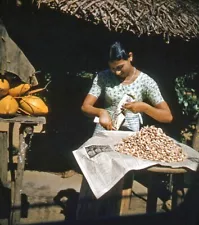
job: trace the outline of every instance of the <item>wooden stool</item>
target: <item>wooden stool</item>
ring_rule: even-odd
[[[8,144],[9,146],[9,160],[11,176],[11,204],[10,223],[11,225],[20,224],[21,206],[21,200],[22,184],[25,164],[26,152],[30,146],[32,137],[34,132],[34,126],[47,123],[45,117],[18,116],[17,117],[5,119],[6,118],[0,118],[0,122],[9,123],[9,128],[8,132],[2,131],[0,129],[0,156],[1,154],[0,161],[0,179],[2,184],[4,185],[7,183],[8,159]],[[12,144],[12,140],[11,135],[12,137],[14,123],[20,123],[19,134],[19,149],[18,156],[16,174],[14,169],[12,160],[13,155],[12,148],[11,150]]]
[[[171,182],[172,187],[171,194],[171,200],[172,204],[171,205],[172,209],[173,209],[183,201],[184,197],[184,190],[183,192],[184,186],[184,174],[189,171],[187,170],[189,169],[181,168],[175,168],[159,166],[152,166],[154,167],[147,168],[148,173],[150,182],[149,181],[148,192],[147,203],[146,212],[148,213],[152,213],[156,212],[157,202],[157,197],[158,199],[157,193],[157,189],[159,185],[156,181],[156,175],[159,174],[169,174],[171,177]]]

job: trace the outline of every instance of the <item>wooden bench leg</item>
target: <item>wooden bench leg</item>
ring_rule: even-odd
[[[131,172],[130,172],[126,174],[124,178],[123,190],[122,191],[122,196],[120,208],[120,213],[121,217],[123,215],[127,215],[130,208],[131,201],[132,197],[132,187],[134,178],[134,174]]]
[[[151,173],[149,173],[149,177],[148,190],[147,200],[146,209],[146,213],[155,213],[157,208],[157,197],[158,199],[157,192],[157,183],[155,174]]]
[[[179,204],[183,202],[184,198],[184,174],[173,174],[173,182],[172,199],[172,209],[175,209]]]
[[[121,217],[123,215],[127,215],[128,213],[129,208],[130,210],[130,206],[132,195],[132,189],[130,186],[130,188],[122,190],[122,197],[120,209],[120,213]]]
[[[23,177],[25,165],[26,152],[29,146],[26,142],[27,142],[26,139],[30,137],[32,137],[33,132],[33,128],[28,126],[24,126],[22,125],[20,129],[19,142],[20,144],[18,156],[18,161],[16,175],[15,183],[14,188],[14,200],[11,215],[11,225],[16,225],[20,223],[21,211],[21,201],[22,187]]]
[[[5,216],[8,212],[5,211],[8,210],[9,206],[8,207],[9,201],[7,198],[5,198],[4,188],[7,183],[8,162],[8,155],[7,136],[7,132],[0,132],[0,218],[3,218],[1,219],[0,220],[0,224],[5,225],[9,224],[8,223],[8,219],[5,218]],[[6,197],[8,197],[7,195]]]
[[[0,132],[0,180],[4,186],[7,182],[7,178],[8,166],[8,153],[7,149],[8,151],[7,140],[7,132]]]

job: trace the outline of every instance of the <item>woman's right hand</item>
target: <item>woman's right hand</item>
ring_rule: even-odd
[[[108,112],[104,109],[102,109],[99,116],[99,121],[100,125],[106,129],[107,130],[115,130],[115,128],[113,126],[111,118]]]

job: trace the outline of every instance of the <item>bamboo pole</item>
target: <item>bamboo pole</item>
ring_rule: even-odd
[[[199,151],[199,117],[198,117],[196,125],[196,129],[194,133],[192,144],[192,146],[195,150]]]

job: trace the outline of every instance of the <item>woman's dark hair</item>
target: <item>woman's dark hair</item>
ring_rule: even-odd
[[[115,43],[111,45],[109,52],[109,59],[110,63],[112,61],[119,60],[124,59],[122,60],[127,60],[129,56],[126,51],[123,47],[120,42],[115,42]]]

